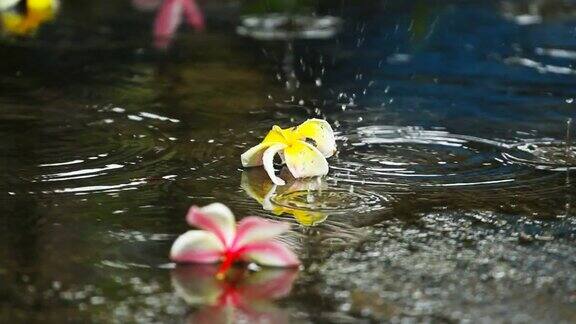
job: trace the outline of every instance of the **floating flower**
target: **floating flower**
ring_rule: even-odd
[[[219,273],[221,276],[236,262],[254,262],[263,266],[288,267],[299,265],[299,261],[292,251],[273,238],[289,229],[289,224],[269,221],[259,217],[247,217],[241,220],[237,227],[233,213],[222,203],[214,203],[201,208],[195,206],[191,207],[187,215],[186,219],[189,224],[202,229],[189,231],[177,238],[171,249],[170,258],[176,263],[211,263],[222,262]]]
[[[303,178],[317,176],[322,176],[328,174],[328,165],[326,158],[331,157],[336,151],[336,145],[333,131],[329,123],[324,120],[316,119],[310,119],[298,126],[286,129],[282,129],[278,126],[274,126],[261,143],[242,154],[241,159],[243,167],[251,167],[264,165],[265,170],[274,183],[278,185],[284,185],[285,181],[275,175],[275,171],[273,165],[273,161],[276,154],[279,154],[283,162],[285,162],[292,175],[296,178]]]
[[[172,282],[177,295],[193,306],[200,306],[198,311],[190,314],[186,321],[190,323],[235,323],[240,321],[254,323],[288,323],[288,314],[274,305],[272,301],[287,296],[290,292],[299,269],[262,269],[256,272],[250,271],[245,268],[235,269],[223,280],[218,280],[215,275],[218,271],[218,267],[211,265],[194,265],[192,266],[179,266],[171,272]]]
[[[0,21],[3,29],[6,33],[19,36],[25,36],[33,33],[44,23],[53,19],[54,16],[59,7],[59,1],[55,0],[29,0],[25,1],[25,5],[22,11],[15,6],[17,2],[13,1],[4,1],[0,0],[0,11],[4,11],[0,15]]]

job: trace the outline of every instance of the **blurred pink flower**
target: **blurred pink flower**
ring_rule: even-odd
[[[166,49],[170,44],[176,31],[181,24],[183,16],[187,23],[195,29],[200,30],[204,29],[205,25],[204,16],[201,10],[198,6],[195,0],[133,0],[133,5],[140,10],[146,11],[158,8],[153,28],[154,42],[155,47],[161,49]]]
[[[171,260],[177,263],[215,263],[221,261],[222,263],[218,274],[222,277],[235,262],[253,262],[264,266],[283,267],[294,267],[300,264],[298,259],[290,249],[274,238],[289,229],[289,225],[285,223],[269,221],[259,217],[247,217],[243,219],[236,225],[234,216],[228,207],[220,203],[214,203],[201,208],[194,206],[190,208],[186,218],[190,225],[200,228],[200,230],[191,230],[178,237],[171,248],[170,256]]]

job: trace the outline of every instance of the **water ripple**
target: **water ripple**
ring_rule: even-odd
[[[160,128],[166,128],[162,123],[170,124],[177,123],[177,119],[163,116],[153,113],[134,113],[147,120],[136,120],[129,118],[132,113],[118,107],[96,109],[92,107],[78,108],[77,114],[72,117],[66,116],[62,119],[57,107],[50,107],[46,110],[56,110],[52,116],[43,119],[42,134],[32,134],[32,136],[42,136],[49,133],[49,140],[43,141],[43,145],[34,147],[30,154],[43,157],[35,165],[27,166],[18,171],[21,180],[32,184],[29,191],[45,194],[56,193],[84,194],[100,192],[107,193],[136,189],[166,175],[174,175],[175,165],[168,163],[176,154],[174,143],[176,138],[166,134]],[[32,118],[37,112],[23,112]]]
[[[539,170],[560,171],[566,171],[576,167],[576,147],[570,145],[563,141],[559,141],[551,140],[545,141],[531,141],[519,144],[514,147],[518,150],[516,151],[530,153],[527,157],[515,155],[514,153],[505,153],[504,157],[508,159],[512,162],[531,166]]]
[[[442,187],[471,188],[488,187],[507,188],[544,178],[546,174],[538,173],[522,164],[529,162],[537,165],[556,164],[566,165],[564,161],[559,160],[552,145],[546,150],[536,151],[525,149],[535,144],[518,143],[479,138],[471,136],[453,134],[442,130],[426,130],[416,127],[368,126],[341,135],[344,143],[338,159],[332,168],[331,181],[376,186],[388,186],[398,191]]]

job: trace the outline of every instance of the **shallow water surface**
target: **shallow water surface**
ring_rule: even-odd
[[[576,157],[575,139],[576,107],[576,5],[568,1],[366,1],[198,1],[207,23],[202,31],[183,24],[173,39],[154,40],[151,33],[156,10],[145,1],[63,1],[54,16],[31,35],[15,35],[4,30],[0,39],[0,258],[0,322],[224,322],[232,318],[240,322],[460,322],[576,322],[576,220],[573,209]],[[188,228],[183,218],[190,204],[202,205],[217,201],[226,203],[238,216],[257,215],[294,224],[282,240],[292,246],[304,263],[301,270],[234,269],[231,282],[214,281],[213,266],[174,266],[166,257],[173,240]],[[335,127],[339,153],[330,159],[330,173],[323,179],[290,179],[285,186],[275,187],[261,168],[241,169],[239,154],[259,142],[274,123],[286,127],[309,118],[325,118]]]

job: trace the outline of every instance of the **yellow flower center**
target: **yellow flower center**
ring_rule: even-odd
[[[300,141],[304,140],[304,136],[303,136],[298,132],[296,127],[286,129],[282,129],[278,126],[273,126],[272,130],[269,133],[264,140],[263,143],[272,142],[278,143],[282,143],[288,146],[292,146],[298,142],[296,141]]]
[[[28,0],[26,3],[26,13],[21,13],[14,11],[10,11],[0,14],[0,22],[2,23],[3,29],[12,34],[19,35],[25,35],[33,33],[40,25],[49,20],[53,19],[57,4],[54,0]]]

